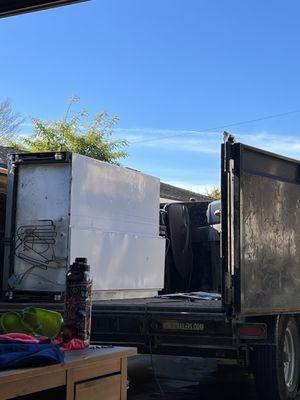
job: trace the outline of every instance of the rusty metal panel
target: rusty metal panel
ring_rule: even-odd
[[[236,232],[235,237],[236,250],[235,283],[235,308],[241,315],[265,314],[300,311],[300,195],[299,162],[243,145],[237,143],[235,150],[236,185],[238,189],[238,198],[235,223]]]

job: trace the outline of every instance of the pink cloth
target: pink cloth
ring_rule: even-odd
[[[46,339],[44,338],[40,338],[38,339],[32,336],[22,333],[9,333],[7,334],[1,334],[0,336],[0,340],[5,340],[18,341],[26,343],[39,343],[40,341]]]
[[[17,341],[25,343],[39,343],[45,340],[50,340],[46,337],[41,337],[37,338],[26,334],[20,333],[11,333],[7,334],[0,334],[0,343],[2,339],[3,340],[6,340]],[[67,342],[64,342],[62,336],[59,336],[58,338],[51,341],[54,344],[60,347],[60,349],[65,351],[68,350],[75,350],[84,349],[85,345],[83,341],[79,339],[74,338]]]
[[[58,345],[61,349],[65,351],[70,350],[76,350],[83,349],[86,347],[83,340],[75,338],[72,339],[67,342],[64,342],[62,336],[59,336],[58,338],[52,341],[54,344]]]

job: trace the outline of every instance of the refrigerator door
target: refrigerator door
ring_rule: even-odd
[[[64,290],[65,275],[68,262],[68,239],[70,192],[70,163],[50,163],[39,165],[31,164],[19,166],[16,191],[16,206],[13,253],[14,261],[12,278],[10,280],[11,285],[16,290],[41,291],[59,291]]]

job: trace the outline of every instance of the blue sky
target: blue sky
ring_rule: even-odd
[[[296,0],[283,1],[197,0],[93,0],[88,2],[0,20],[1,55],[0,60],[0,100],[8,97],[12,100],[14,108],[27,118],[22,133],[30,133],[29,117],[58,118],[63,113],[68,99],[73,93],[81,97],[81,105],[89,108],[93,114],[103,109],[121,117],[116,136],[128,138],[132,143],[128,150],[130,155],[123,164],[157,176],[165,181],[199,191],[219,183],[219,153],[223,129],[208,129],[237,122],[300,109],[300,2]],[[300,112],[280,117],[227,128],[242,142],[300,159]]]

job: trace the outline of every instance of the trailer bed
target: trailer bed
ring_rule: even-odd
[[[232,338],[232,327],[227,319],[220,300],[174,299],[155,297],[149,298],[110,300],[98,300],[93,303],[92,322],[92,341],[99,344],[126,345],[136,346],[141,353],[189,355],[198,356],[236,358],[236,350]]]
[[[100,312],[146,312],[179,312],[196,313],[201,312],[206,313],[222,313],[222,300],[201,300],[179,299],[171,299],[156,297],[152,298],[121,299],[107,300],[93,300],[93,312],[97,313]],[[63,311],[63,303],[47,302],[19,302],[13,301],[11,302],[0,302],[0,313],[8,311],[19,311],[24,308],[32,306],[44,308],[52,310]]]
[[[129,312],[136,311],[161,312],[165,311],[176,312],[201,312],[222,313],[222,300],[201,300],[179,299],[173,299],[167,298],[155,297],[153,298],[123,299],[113,300],[97,300],[93,302],[93,309],[96,311],[124,311]]]
[[[151,298],[109,300],[97,300],[93,302],[91,339],[93,343],[101,345],[136,346],[141,353],[189,355],[205,357],[236,358],[237,351],[232,338],[232,328],[224,313],[221,300],[170,299],[166,298],[155,297]],[[63,312],[63,303],[37,302],[0,302],[0,313],[7,311],[20,311],[24,308],[30,306],[41,307]]]

